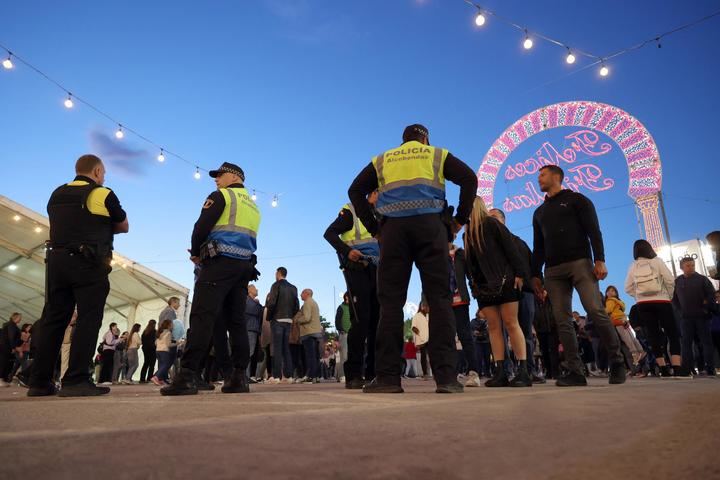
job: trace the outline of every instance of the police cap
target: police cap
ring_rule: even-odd
[[[414,124],[406,127],[403,133],[403,143],[411,140],[416,139],[420,136],[426,136],[429,140],[429,133],[428,129],[424,126],[420,124]]]
[[[209,176],[215,178],[225,173],[232,173],[240,177],[245,182],[245,176],[243,170],[238,166],[234,164],[228,162],[224,162],[217,170],[212,170],[209,172]]]

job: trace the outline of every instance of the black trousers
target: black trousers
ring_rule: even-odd
[[[41,319],[35,324],[33,335],[33,343],[35,347],[35,358],[30,381],[31,386],[44,387],[51,381],[60,350],[65,330],[69,323],[75,308],[77,307],[78,317],[71,344],[68,368],[62,380],[64,385],[72,385],[88,382],[90,378],[90,367],[95,351],[96,344],[103,317],[105,302],[109,292],[109,284],[108,275],[111,270],[111,266],[87,260],[80,255],[72,254],[64,250],[53,250],[47,252],[47,299]]]
[[[456,381],[456,359],[455,339],[456,328],[449,283],[448,234],[439,214],[428,214],[409,217],[387,218],[380,229],[380,264],[378,270],[378,294],[380,305],[380,314],[376,343],[376,375],[379,383],[399,384],[402,372],[402,356],[404,340],[404,307],[413,264],[419,269],[424,294],[430,307],[428,352],[435,379],[438,384],[446,384]]]
[[[362,378],[364,373],[366,379],[371,379],[375,377],[375,343],[380,309],[377,294],[377,268],[371,264],[361,270],[346,270],[345,274],[348,290],[352,294],[355,314],[351,316],[351,327],[348,333],[348,357],[344,365],[346,380]],[[365,357],[366,345],[367,343],[367,357]],[[363,364],[365,368],[363,373]]]
[[[214,349],[214,361],[216,369],[221,372],[224,380],[229,379],[233,369],[233,364],[229,347],[228,338],[227,319],[232,313],[227,308],[223,308],[222,312],[217,318],[214,326],[212,346]],[[247,363],[249,363],[249,343],[246,352],[238,352],[248,357]],[[211,353],[209,349],[207,356]],[[226,306],[229,304],[226,301]]]
[[[215,336],[215,325],[222,314],[225,322],[225,328],[230,337],[233,368],[246,370],[249,360],[249,349],[245,316],[245,305],[248,283],[254,270],[249,261],[222,256],[204,260],[196,282],[193,302],[190,314],[190,329],[181,363],[183,367],[199,374]]]
[[[156,348],[142,348],[144,359],[143,365],[141,371],[140,381],[144,382],[149,379],[153,376],[155,370],[156,356]]]
[[[111,349],[106,349],[102,351],[101,360],[101,367],[100,376],[97,383],[103,383],[112,381],[113,372],[114,368],[115,350]]]

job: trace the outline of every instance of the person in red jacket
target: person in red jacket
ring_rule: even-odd
[[[410,373],[412,370],[412,377],[417,377],[417,349],[411,338],[408,338],[404,344],[403,357],[406,363],[406,368],[404,374],[405,377],[411,377]]]

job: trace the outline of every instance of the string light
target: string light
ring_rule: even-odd
[[[196,170],[194,174],[194,178],[197,180],[199,180],[201,179],[201,175],[200,172],[199,167],[196,167]]]
[[[576,60],[575,54],[574,56],[569,48],[567,49],[568,53],[566,57],[566,63],[570,64],[574,64]]]
[[[275,195],[272,200],[271,205],[273,208],[278,206],[278,199],[277,195]]]
[[[526,34],[523,44],[524,49],[528,50],[532,48],[533,46],[533,41],[529,36],[527,30],[525,30],[525,34]]]
[[[253,194],[252,192],[251,198],[253,201],[257,201],[257,195],[255,190],[253,188]]]
[[[73,108],[74,104],[72,100],[72,94],[70,93],[68,93],[68,97],[64,102],[64,106],[69,109]]]
[[[605,77],[609,75],[609,69],[603,62],[601,65],[600,71],[599,69],[600,76]]]
[[[3,60],[2,64],[4,68],[8,70],[12,69],[14,65],[11,59],[12,55],[12,53],[8,51],[8,58],[4,60]]]
[[[475,18],[475,22],[476,26],[480,27],[484,25],[486,23],[486,19],[482,12],[479,12]]]
[[[21,219],[22,218],[18,215],[14,215],[13,218],[13,219],[15,222],[19,222]]]
[[[42,232],[42,228],[38,226],[34,228],[34,232],[36,233],[40,233]]]
[[[115,133],[115,137],[118,139],[123,139],[124,137],[124,133],[122,127],[123,126],[119,124],[118,126],[118,130]]]
[[[159,155],[157,156],[157,160],[160,162],[164,162],[165,160],[164,150],[161,147]]]
[[[18,269],[17,265],[13,264],[12,264],[7,267],[9,269],[7,270],[14,271]]]

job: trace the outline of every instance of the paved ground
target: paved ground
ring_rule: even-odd
[[[254,386],[250,395],[225,395],[213,392],[182,398],[161,398],[157,386],[116,386],[110,396],[90,399],[27,399],[24,389],[14,387],[0,390],[0,461],[4,478],[55,479],[115,478],[300,479],[460,479],[464,478],[551,479],[720,479],[720,379],[674,380],[644,379],[611,388],[602,380],[592,380],[590,388],[561,389],[548,385],[519,390],[477,388],[460,395],[434,395],[431,381],[409,380],[404,395],[371,395],[345,390],[338,384]]]

